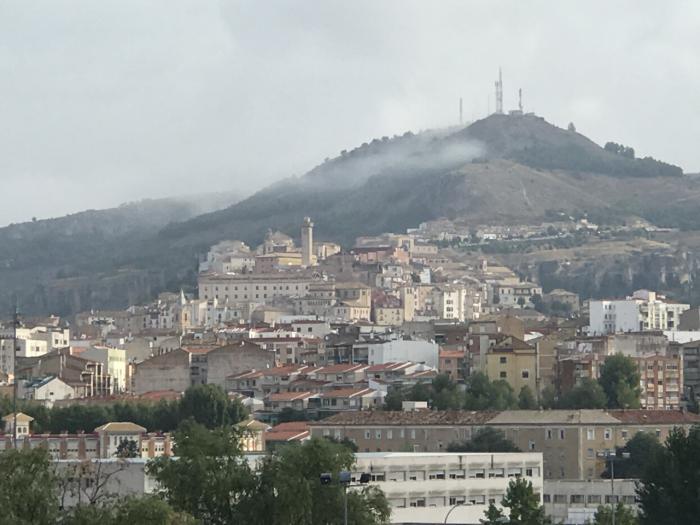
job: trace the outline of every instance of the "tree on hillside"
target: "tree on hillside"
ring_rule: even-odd
[[[636,512],[631,508],[620,502],[615,506],[614,513],[615,525],[638,525],[639,523]],[[611,505],[606,505],[598,507],[598,508],[594,517],[593,525],[613,525],[613,509]]]
[[[384,410],[393,411],[398,411],[402,410],[402,404],[406,397],[403,388],[399,386],[390,386],[388,390],[387,394],[384,399]]]
[[[600,383],[590,378],[583,378],[580,384],[576,385],[573,389],[563,395],[557,404],[557,408],[568,409],[598,409],[607,407],[607,398],[605,392],[601,386]]]
[[[222,426],[234,424],[241,421],[245,416],[246,412],[243,406],[236,400],[230,400],[225,391],[217,385],[208,384],[193,386],[187,389],[180,402],[180,415],[182,419],[192,418],[197,422],[211,429]]]
[[[138,444],[132,439],[124,439],[120,441],[117,447],[116,456],[120,458],[135,458],[139,456]]]
[[[255,480],[248,463],[243,456],[240,446],[240,433],[233,427],[223,427],[211,430],[192,420],[184,421],[174,435],[176,459],[164,456],[156,458],[148,463],[147,472],[156,479],[160,487],[160,494],[175,510],[189,513],[197,519],[212,525],[224,525],[230,523],[254,523],[253,497],[255,493]]]
[[[509,524],[510,525],[551,525],[551,521],[545,514],[543,506],[541,506],[539,496],[535,493],[531,482],[521,478],[516,478],[510,482],[506,494],[501,503],[503,507],[508,509],[508,517],[491,503],[485,514],[485,519],[480,520],[482,524],[487,525]]]
[[[637,432],[627,443],[624,447],[619,449],[620,452],[625,452],[629,453],[629,458],[619,459],[615,465],[615,478],[622,478],[639,479],[653,463],[658,455],[663,453],[664,447],[655,436],[646,432]],[[607,470],[602,477],[609,477]]]
[[[639,384],[640,380],[640,374],[637,365],[632,359],[621,354],[617,354],[607,358],[601,368],[600,383],[607,397],[607,402],[608,408],[639,408],[641,391]]]
[[[518,400],[518,408],[523,409],[529,410],[533,409],[537,409],[537,402],[533,393],[529,386],[525,385],[521,389],[519,393]]]
[[[440,374],[432,380],[432,394],[431,399],[432,403],[432,407],[438,410],[459,409],[463,403],[462,395],[455,382],[452,381],[447,374]]]
[[[16,525],[51,525],[55,523],[58,512],[58,500],[55,491],[51,490],[56,480],[51,464],[51,459],[46,449],[42,447],[36,449],[26,450],[10,450],[0,453],[0,514],[2,523],[10,523]]]
[[[344,446],[324,439],[313,439],[301,445],[291,445],[280,450],[279,454],[267,457],[262,463],[257,481],[255,506],[265,510],[254,523],[269,525],[284,525],[291,523],[318,525],[337,522],[339,516],[343,516],[343,487],[337,481],[339,471],[352,469],[355,459],[352,451]],[[366,487],[359,490],[348,490],[348,522],[357,525],[379,525],[387,522],[391,510],[383,493],[375,487]],[[331,473],[334,482],[322,485],[320,477],[324,473]]]
[[[450,452],[522,452],[512,441],[507,439],[503,431],[497,429],[492,427],[483,427],[474,434],[471,440],[460,442],[449,443],[447,449]]]
[[[645,525],[674,525],[684,523],[696,523],[700,514],[700,496],[698,492],[700,485],[700,426],[695,426],[688,432],[680,428],[673,429],[666,441],[664,448],[656,455],[642,474],[636,491],[640,502],[640,524]]]
[[[485,374],[478,372],[469,376],[466,381],[466,387],[464,408],[470,410],[504,410],[517,408],[518,402],[512,388],[506,381],[498,380],[491,382]]]

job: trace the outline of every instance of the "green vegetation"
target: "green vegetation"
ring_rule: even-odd
[[[210,428],[225,424],[233,424],[242,420],[246,415],[245,408],[236,400],[230,400],[223,389],[215,385],[198,385],[188,389],[180,401],[160,401],[155,403],[143,401],[122,401],[106,404],[55,406],[49,409],[40,404],[29,401],[20,401],[17,409],[35,418],[32,424],[35,432],[59,433],[63,431],[74,433],[80,431],[91,432],[100,425],[112,421],[129,421],[145,427],[148,431],[160,431],[167,432],[176,429],[181,421],[192,418]],[[11,399],[3,396],[0,400],[0,417],[12,412]]]
[[[343,513],[343,487],[337,484],[321,485],[321,473],[331,472],[337,477],[339,471],[350,469],[355,461],[352,451],[344,446],[324,439],[313,439],[302,445],[290,445],[282,448],[275,454],[263,458],[256,472],[244,457],[239,446],[239,432],[230,427],[209,430],[192,421],[184,423],[175,435],[177,460],[165,457],[153,459],[148,470],[158,481],[161,487],[160,496],[174,508],[212,525],[235,523],[282,525],[290,523],[313,525],[330,523]],[[368,487],[358,491],[348,491],[349,522],[357,525],[364,524],[370,525],[386,523],[389,516],[389,506],[382,492],[375,488]]]
[[[555,404],[556,408],[567,409],[596,409],[605,408],[608,404],[608,400],[604,391],[600,383],[590,378],[583,378],[580,384],[577,385],[568,392],[562,396],[558,403]]]
[[[609,408],[639,408],[641,391],[639,384],[640,380],[640,374],[637,366],[632,359],[621,354],[618,354],[613,356],[607,357],[601,369],[600,383],[607,397]]]
[[[471,439],[467,441],[449,443],[447,448],[448,452],[522,452],[512,441],[508,440],[503,432],[492,427],[483,427],[477,431]]]
[[[620,502],[614,507],[614,525],[638,525],[639,521],[634,510]],[[613,525],[613,506],[600,506],[595,513],[593,525]]]
[[[551,520],[545,516],[544,509],[540,504],[540,499],[533,489],[532,483],[522,478],[516,478],[510,482],[506,494],[501,503],[503,507],[508,509],[508,517],[491,502],[485,514],[485,518],[480,522],[485,525],[551,525]]]
[[[403,401],[427,401],[430,407],[439,410],[455,410],[459,409],[474,410],[502,410],[519,408],[519,402],[531,405],[534,400],[534,395],[528,389],[517,397],[509,384],[503,380],[490,381],[486,375],[479,372],[471,375],[465,380],[464,391],[445,374],[438,375],[430,384],[419,383],[408,389],[395,387],[390,389],[385,399],[385,410],[397,411],[401,409]]]
[[[615,478],[622,478],[639,479],[654,463],[658,455],[663,453],[664,447],[655,436],[649,433],[641,432],[637,432],[624,446],[617,449],[618,459],[615,464]],[[622,453],[629,453],[629,458],[621,459]],[[607,469],[603,477],[610,478],[611,474]]]
[[[695,426],[687,433],[682,429],[674,429],[669,436],[662,450],[654,454],[641,476],[637,494],[641,506],[640,519],[641,525],[674,525],[684,523],[697,523],[700,512],[700,498],[698,492],[700,485],[700,426]]]

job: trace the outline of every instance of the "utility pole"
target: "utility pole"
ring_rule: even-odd
[[[12,334],[12,359],[13,367],[12,365],[13,373],[13,448],[17,450],[17,377],[16,372],[17,366],[16,362],[17,352],[17,329],[19,322],[19,315],[17,303],[15,300],[15,305],[12,322],[13,327]]]

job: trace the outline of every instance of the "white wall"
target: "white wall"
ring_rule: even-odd
[[[417,363],[424,363],[434,368],[437,368],[439,359],[439,345],[433,342],[418,340],[394,340],[379,344],[372,344],[368,346],[368,364],[372,365],[377,364],[382,364],[390,362],[402,362],[409,361]]]

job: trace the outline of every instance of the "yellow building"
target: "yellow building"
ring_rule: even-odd
[[[538,357],[537,348],[514,336],[506,335],[496,338],[494,344],[488,348],[486,356],[486,372],[490,380],[504,380],[508,382],[517,394],[524,386],[528,386],[535,395],[537,391]]]

